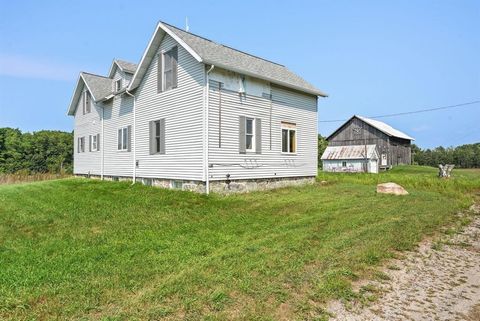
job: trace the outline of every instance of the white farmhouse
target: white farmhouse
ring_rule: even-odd
[[[75,152],[74,157],[74,174],[111,180],[128,179],[150,185],[203,192],[245,191],[311,182],[317,174],[317,98],[326,95],[282,65],[242,52],[160,22],[157,27],[138,65],[114,59],[108,77],[81,72],[67,114],[74,117]]]

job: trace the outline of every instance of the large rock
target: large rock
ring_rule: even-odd
[[[389,194],[398,195],[408,195],[408,192],[401,186],[397,184],[392,182],[387,183],[378,184],[377,187],[377,193]]]

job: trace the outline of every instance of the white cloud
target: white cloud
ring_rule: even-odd
[[[0,75],[23,78],[29,78],[53,80],[71,81],[76,79],[78,73],[78,69],[72,66],[67,65],[46,60],[46,59],[33,58],[24,56],[0,54]]]

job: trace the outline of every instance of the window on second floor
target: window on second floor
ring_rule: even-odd
[[[90,95],[88,91],[84,91],[83,94],[83,114],[86,114],[91,112],[91,99]]]
[[[177,67],[178,57],[178,50],[177,45],[171,49],[159,55],[158,68],[158,77],[157,92],[161,92],[170,90],[177,87],[178,83]]]
[[[117,92],[121,90],[122,88],[122,79],[119,79],[115,81],[115,92]]]

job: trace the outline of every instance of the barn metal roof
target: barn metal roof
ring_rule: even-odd
[[[129,90],[136,88],[139,84],[145,73],[147,68],[154,56],[163,36],[168,33],[171,36],[193,56],[197,61],[242,74],[266,80],[276,84],[318,96],[326,97],[327,95],[284,66],[267,60],[232,48],[191,33],[182,30],[160,21],[155,31],[145,52],[129,87]]]
[[[376,151],[376,145],[351,145],[349,146],[328,146],[324,152],[321,157],[322,160],[337,160],[360,159],[378,159],[378,155]],[[367,157],[365,157],[365,148],[367,151]]]
[[[381,131],[390,136],[392,136],[409,140],[413,140],[415,139],[402,132],[394,128],[383,122],[376,120],[356,115],[356,117],[360,119]]]

